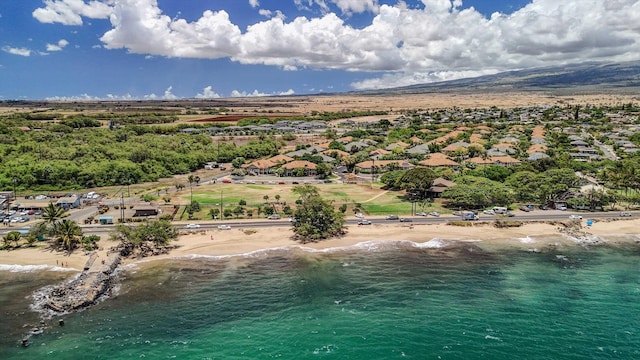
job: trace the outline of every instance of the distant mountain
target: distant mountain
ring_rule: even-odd
[[[512,71],[472,78],[461,79],[443,82],[424,84],[388,89],[367,91],[361,92],[368,94],[413,94],[437,92],[492,92],[515,91],[544,91],[556,93],[602,93],[602,91],[620,93],[637,93],[640,88],[640,61],[635,62],[613,63],[590,63]]]

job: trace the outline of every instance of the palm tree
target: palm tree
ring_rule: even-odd
[[[50,225],[54,225],[64,216],[65,212],[63,208],[59,207],[52,203],[50,203],[42,210],[42,218],[46,224]]]
[[[54,233],[56,238],[56,242],[63,246],[61,247],[69,252],[71,252],[75,246],[79,241],[83,235],[82,229],[73,221],[65,219],[61,222],[57,223],[54,227]]]

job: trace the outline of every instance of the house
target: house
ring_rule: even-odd
[[[73,195],[71,196],[63,197],[57,200],[56,205],[66,210],[79,207],[80,205],[80,197]]]
[[[249,164],[241,165],[249,174],[256,175],[264,175],[272,173],[272,169],[278,165],[270,160],[266,160],[262,159],[261,160],[257,160]]]
[[[422,144],[415,146],[406,150],[405,152],[409,154],[427,154],[431,151],[429,151],[429,146],[426,144]]]
[[[354,151],[367,148],[372,145],[371,144],[367,142],[361,141],[354,141],[356,142],[351,142],[345,145],[346,152],[347,151],[351,153],[356,152]]]
[[[550,156],[545,153],[539,152],[532,152],[534,153],[529,153],[529,157],[526,159],[529,161],[537,161],[543,159],[549,158]]]
[[[440,153],[434,153],[429,155],[428,159],[419,162],[418,164],[422,166],[433,168],[442,167],[450,167],[455,169],[459,169],[460,164],[452,160],[444,154]]]
[[[479,165],[485,165],[489,164],[507,167],[513,165],[522,163],[521,161],[512,157],[508,156],[493,156],[488,158],[476,157],[467,160],[468,163]]]
[[[304,160],[295,160],[285,164],[281,166],[284,170],[285,168],[284,176],[297,176],[299,169],[304,169],[304,176],[315,176],[317,172],[317,164]]]
[[[107,225],[114,224],[113,220],[113,216],[101,216],[98,218],[99,224],[103,225]]]
[[[274,163],[274,164],[278,164],[285,163],[295,160],[294,158],[284,155],[280,154],[267,159],[270,161]]]
[[[133,208],[134,212],[133,217],[141,217],[156,216],[160,213],[159,209],[149,205],[138,205]]]
[[[389,171],[391,169],[395,169],[408,170],[416,167],[405,160],[373,160],[371,161],[366,161],[356,164],[355,168],[364,173],[372,173],[374,166],[377,173]]]
[[[385,149],[389,151],[393,151],[394,149],[399,148],[404,149],[410,146],[410,145],[404,142],[400,141],[398,142],[392,143],[388,145]]]
[[[466,149],[469,145],[469,143],[463,142],[456,142],[447,146],[441,150],[441,152],[446,154],[455,152],[456,151],[460,149],[465,148]]]
[[[322,151],[322,155],[328,156],[335,159],[342,159],[346,158],[351,155],[347,152],[337,149],[329,149],[323,152]]]
[[[427,192],[427,196],[431,198],[440,198],[445,190],[455,185],[455,183],[451,181],[447,180],[443,178],[436,178],[433,183],[433,185],[429,188]]]

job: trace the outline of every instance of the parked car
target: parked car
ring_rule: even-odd
[[[526,212],[530,212],[531,210],[532,209],[527,206],[522,206],[518,208],[520,209],[519,210]]]
[[[495,214],[494,210],[488,209],[489,210],[484,210],[483,213],[487,215],[495,215]]]
[[[629,212],[620,212],[620,217],[630,217],[633,215]]]
[[[440,215],[440,213],[435,211],[428,213],[429,216],[439,217]]]
[[[356,213],[355,216],[356,217],[361,219],[364,218],[364,214],[360,213]]]
[[[416,213],[416,216],[427,216],[427,213],[423,212],[420,212]]]
[[[364,219],[360,219],[362,220],[358,221],[358,225],[371,225],[372,223],[371,221]]]
[[[226,178],[222,179],[222,182],[225,183],[232,183],[232,180],[228,179],[229,178]]]
[[[272,214],[267,217],[267,219],[274,220],[279,220],[281,218],[280,215],[276,214]]]
[[[412,219],[408,218],[400,218],[399,221],[402,222],[412,222]]]
[[[200,228],[200,225],[199,224],[195,224],[191,223],[192,224],[187,224],[185,227],[185,228],[190,229],[195,229]]]
[[[396,215],[388,215],[386,218],[386,220],[399,220],[399,217]]]
[[[515,214],[511,212],[508,212],[504,214],[505,216],[510,217],[514,217],[515,215]]]
[[[573,214],[569,216],[569,219],[573,219],[576,220],[574,219],[582,220],[583,217],[580,215],[575,215]]]
[[[227,225],[219,225],[218,228],[220,230],[230,230],[231,228],[231,226]]]

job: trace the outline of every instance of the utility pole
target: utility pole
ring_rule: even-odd
[[[125,222],[125,217],[124,200],[124,194],[125,193],[121,192],[120,213],[121,211],[121,223],[124,224]]]
[[[373,188],[373,184],[375,179],[375,158],[373,158],[372,160],[371,175],[372,173],[371,182],[371,188]]]
[[[222,222],[223,216],[223,191],[221,188],[220,203],[220,218]]]

